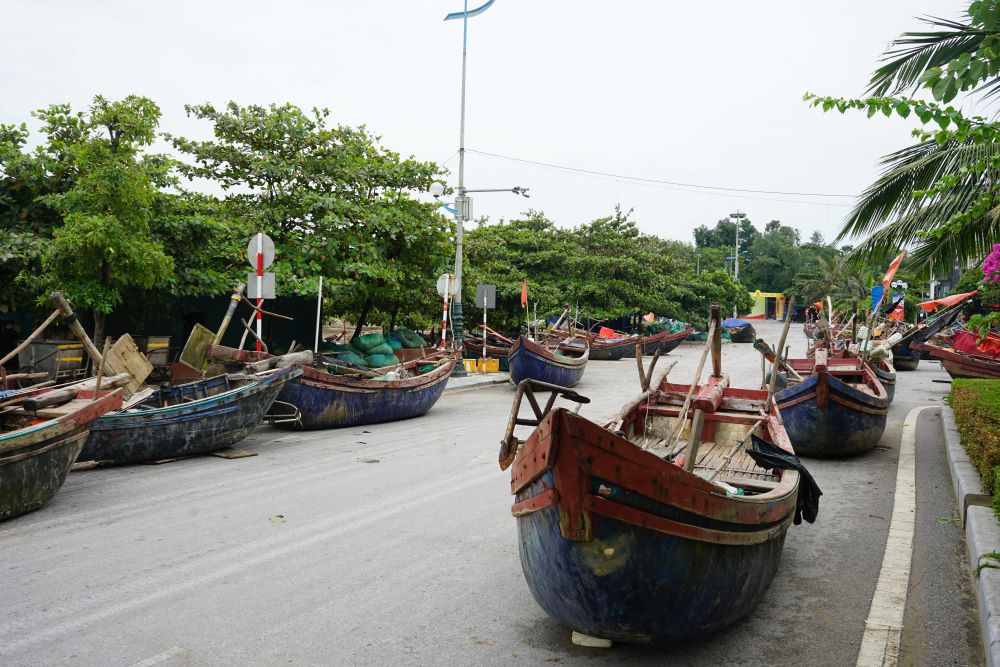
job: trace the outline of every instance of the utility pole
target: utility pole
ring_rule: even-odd
[[[739,277],[739,266],[740,244],[740,229],[741,221],[747,217],[745,212],[738,210],[728,216],[735,221],[736,230],[735,239],[734,266],[734,281],[738,283]],[[733,313],[733,318],[738,317],[737,309],[734,302]]]

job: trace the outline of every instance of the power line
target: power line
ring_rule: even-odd
[[[638,177],[586,169],[520,158],[467,148],[466,150],[484,156],[537,166],[584,174],[638,182],[734,193],[768,194],[792,196],[825,197],[853,198],[857,195],[848,194],[799,192],[748,189],[685,183],[651,178]]]

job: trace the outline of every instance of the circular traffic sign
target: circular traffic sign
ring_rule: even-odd
[[[452,296],[456,294],[457,290],[456,291],[455,279],[454,275],[447,273],[442,275],[438,278],[437,285],[437,291],[440,296],[445,296],[446,285],[447,285],[448,295]]]
[[[258,250],[261,250],[263,255],[263,268],[265,269],[273,263],[275,255],[275,247],[272,239],[267,234],[259,233],[251,237],[247,247],[247,255],[248,261],[252,268],[257,268],[257,258]]]

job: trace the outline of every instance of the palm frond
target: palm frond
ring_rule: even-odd
[[[994,33],[984,31],[967,23],[932,17],[925,17],[920,20],[939,30],[903,33],[882,56],[881,60],[886,63],[873,72],[866,94],[880,96],[918,90],[920,77],[928,68],[945,66],[949,62],[964,53],[975,51],[986,36]]]

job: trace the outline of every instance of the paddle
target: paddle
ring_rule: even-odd
[[[708,333],[708,338],[688,392],[673,429],[665,441],[671,450],[667,455],[668,458],[674,454],[673,449],[681,433],[692,398],[698,383],[699,383],[708,355],[712,348],[715,336],[716,328],[716,323],[714,319],[710,322]]]

